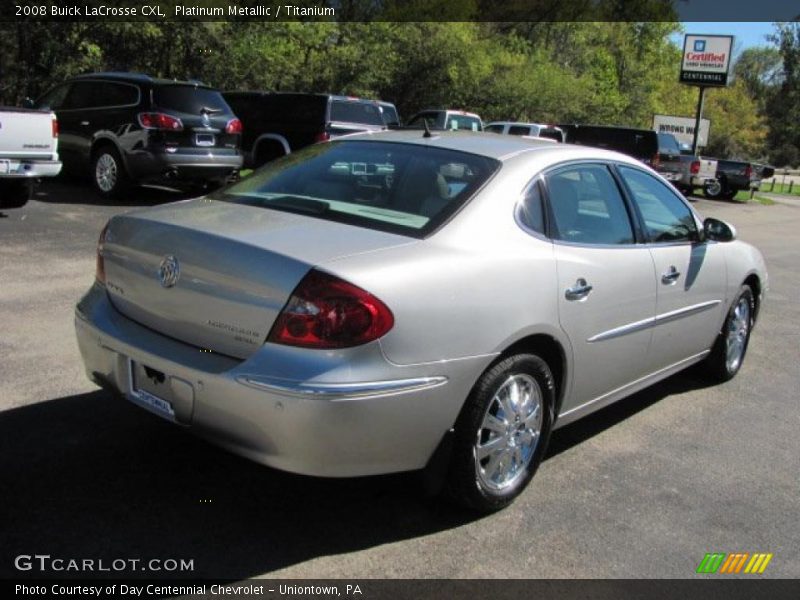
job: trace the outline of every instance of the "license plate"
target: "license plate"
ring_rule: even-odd
[[[170,398],[171,392],[168,378],[165,374],[130,360],[131,388],[130,394],[134,402],[171,421],[175,421],[175,412]]]
[[[198,133],[195,137],[195,142],[197,146],[201,146],[206,147],[215,145],[215,136],[212,134],[202,133]]]
[[[0,174],[6,174],[10,172],[10,161],[6,160],[0,160]]]
[[[665,175],[664,175],[667,180],[672,181],[679,180],[681,177],[681,175],[677,173],[665,173]]]

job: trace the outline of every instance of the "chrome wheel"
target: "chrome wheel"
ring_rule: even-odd
[[[743,358],[747,343],[750,325],[750,300],[746,297],[740,297],[729,320],[726,336],[726,368],[731,373],[735,372],[740,366]]]
[[[542,395],[539,385],[534,378],[526,374],[515,374],[507,378],[494,395],[489,403],[478,431],[474,449],[475,467],[479,482],[488,489],[499,491],[511,488],[524,476],[536,450],[541,434],[543,418]]]
[[[112,191],[117,184],[118,178],[118,166],[116,160],[111,154],[103,153],[98,158],[95,164],[95,180],[98,187],[101,191],[107,193]]]
[[[722,187],[720,182],[715,179],[705,185],[705,190],[708,195],[712,197],[716,197],[720,195],[722,191]]]

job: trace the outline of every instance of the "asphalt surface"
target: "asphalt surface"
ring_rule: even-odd
[[[733,222],[741,238],[757,245],[767,257],[771,288],[741,373],[728,384],[710,387],[691,373],[683,373],[556,432],[548,454],[531,486],[510,509],[482,518],[420,495],[413,475],[326,481],[284,474],[230,455],[96,388],[85,378],[74,338],[72,307],[93,280],[96,237],[107,218],[129,207],[100,203],[86,185],[58,182],[45,185],[33,202],[0,215],[0,479],[5,490],[0,501],[0,577],[21,576],[12,565],[16,555],[37,553],[66,558],[192,558],[195,571],[176,575],[238,579],[257,576],[371,578],[583,578],[587,577],[690,578],[706,552],[770,552],[775,555],[763,577],[800,577],[800,436],[800,309],[796,300],[800,254],[800,200],[786,199],[773,206],[695,201],[701,213]],[[144,190],[137,196],[151,204],[181,198],[165,191]]]

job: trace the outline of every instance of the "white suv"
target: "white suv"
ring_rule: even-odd
[[[485,131],[494,133],[514,135],[526,137],[533,137],[552,140],[563,143],[565,138],[563,130],[557,126],[532,123],[508,122],[492,122],[485,126]]]

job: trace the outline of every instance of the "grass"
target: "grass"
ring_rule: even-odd
[[[773,190],[773,182],[767,183],[762,182],[760,192],[766,192],[780,194],[800,195],[800,183],[791,184],[791,191],[789,183],[784,184],[779,181],[780,176],[776,176],[776,179]]]
[[[750,193],[751,192],[742,190],[744,191],[739,191],[733,199],[733,201],[743,203],[751,202]],[[774,205],[775,201],[767,197],[757,194],[753,196],[752,201],[753,201],[766,206]]]

